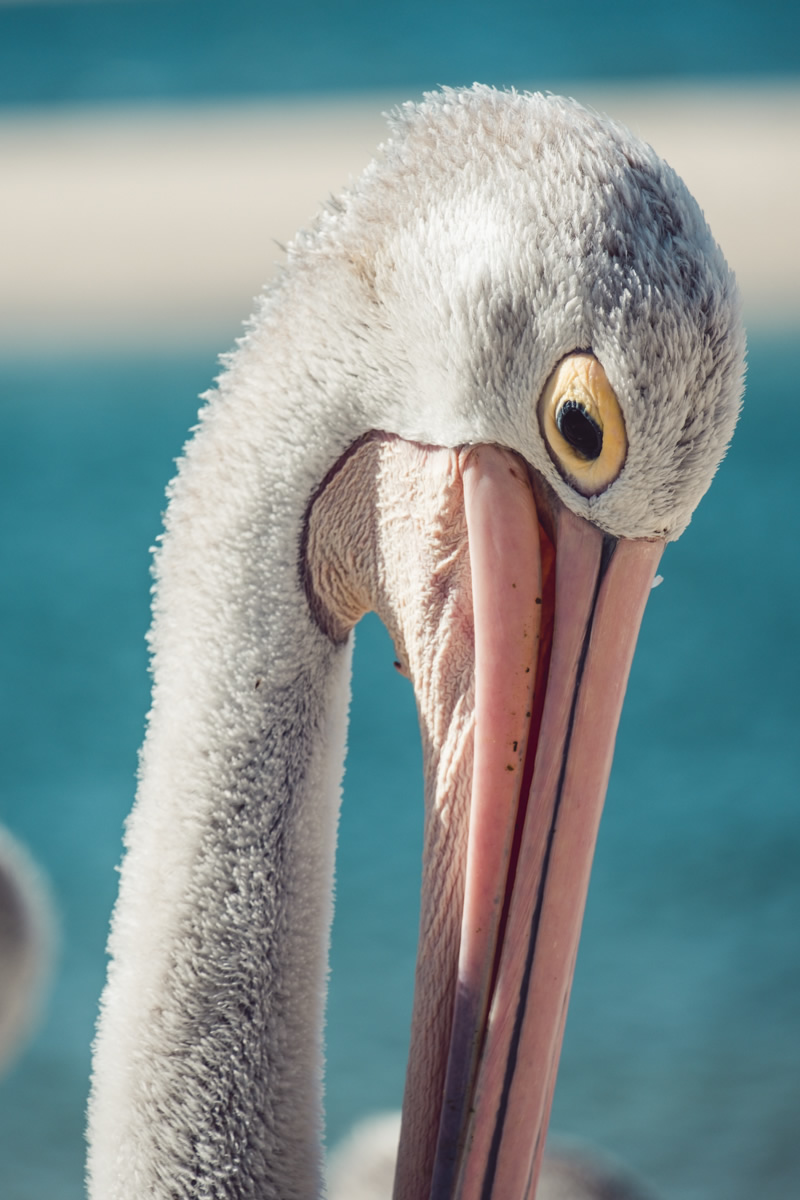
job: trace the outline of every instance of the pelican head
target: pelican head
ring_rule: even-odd
[[[112,962],[99,1026],[90,1125],[94,1200],[209,1197],[309,1200],[321,1194],[322,1029],[335,833],[344,750],[352,627],[366,610],[380,613],[416,693],[424,751],[426,808],[420,936],[409,1064],[395,1186],[395,1200],[524,1200],[536,1190],[594,844],[637,629],[664,544],[682,533],[721,460],[737,420],[745,347],[734,280],[696,204],[672,169],[622,127],[567,100],[476,88],[438,93],[395,114],[391,139],[361,179],[290,246],[288,268],[266,297],[210,398],[173,484],[156,570],[153,703],[111,941]]]

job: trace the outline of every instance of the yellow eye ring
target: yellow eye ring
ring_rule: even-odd
[[[619,403],[600,362],[590,353],[578,352],[568,356],[558,365],[545,386],[539,404],[540,425],[551,458],[569,484],[584,496],[594,496],[605,490],[618,476],[624,464],[628,446],[624,420]]]

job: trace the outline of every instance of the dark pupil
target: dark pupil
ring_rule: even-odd
[[[593,460],[599,457],[602,450],[603,437],[601,427],[577,401],[566,401],[557,412],[556,423],[560,433],[578,455],[588,460]]]

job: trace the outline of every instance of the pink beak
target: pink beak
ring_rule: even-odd
[[[475,740],[461,939],[446,1072],[433,1163],[425,1167],[430,1200],[525,1200],[534,1196],[548,1123],[592,859],[627,679],[643,612],[664,543],[615,540],[569,511],[532,479],[517,456],[493,446],[479,446],[463,452],[462,471],[472,582],[475,650]],[[419,1200],[419,1158],[412,1177],[402,1141],[394,1196]],[[407,1090],[406,1109],[417,1101]]]

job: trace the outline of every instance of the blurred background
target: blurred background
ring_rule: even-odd
[[[588,0],[378,4],[305,0],[281,7],[265,0],[67,0],[0,4],[0,522],[2,682],[0,816],[47,870],[61,928],[54,982],[35,1038],[0,1084],[0,1194],[4,1200],[77,1200],[83,1193],[83,1130],[93,1024],[104,975],[104,945],[148,696],[144,634],[149,620],[149,549],[158,534],[165,486],[205,391],[293,233],[365,166],[384,135],[383,111],[440,84],[486,83],[569,93],[627,122],[677,168],[695,193],[741,282],[750,334],[749,384],[743,418],[727,460],[683,541],[669,549],[647,612],[630,686],[592,882],[552,1126],[600,1145],[629,1161],[670,1200],[786,1200],[800,1194],[800,854],[796,456],[800,154],[800,9],[786,0],[656,0],[600,6]],[[413,698],[380,625],[367,621],[359,632],[339,861],[329,1020],[328,1133],[334,1143],[360,1115],[400,1105],[416,932],[422,782]]]

